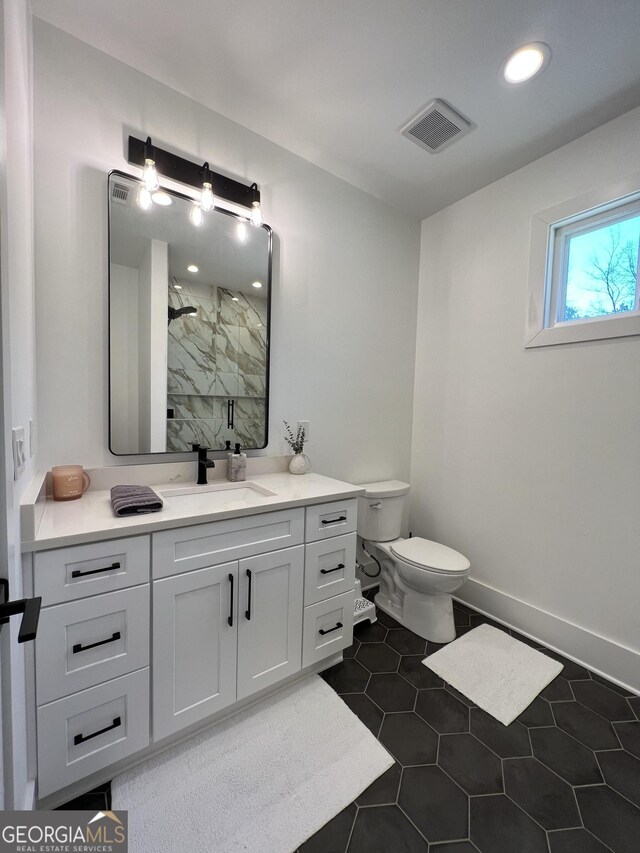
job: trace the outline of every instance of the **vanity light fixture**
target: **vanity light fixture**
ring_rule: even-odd
[[[547,66],[551,57],[551,50],[547,44],[540,42],[533,42],[520,47],[508,55],[500,67],[500,72],[506,82],[513,85],[522,83],[540,74]]]
[[[250,188],[253,194],[252,203],[252,209],[250,217],[252,224],[257,227],[261,226],[263,222],[260,199],[257,184],[253,183]]]
[[[155,163],[155,155],[153,147],[151,143],[151,138],[148,136],[144,146],[144,157],[143,180],[144,187],[150,192],[152,192],[159,189],[160,185]]]
[[[188,265],[187,270],[192,273],[196,273],[200,270],[199,269],[195,264],[192,264]]]
[[[211,173],[208,162],[205,162],[202,168],[203,178],[202,188],[201,192],[200,205],[203,211],[209,212],[215,208],[215,202],[214,195],[212,190]]]
[[[201,193],[200,202],[203,210],[213,209],[217,200],[223,199],[248,209],[247,216],[254,225],[261,225],[263,220],[260,205],[260,192],[256,183],[246,185],[211,170],[205,161],[204,166],[152,145],[151,138],[143,140],[129,135],[127,159],[129,163],[142,167],[144,184],[153,193],[159,185],[151,187],[146,184],[146,175],[163,176],[171,180],[191,186]],[[198,216],[191,211],[191,222]]]

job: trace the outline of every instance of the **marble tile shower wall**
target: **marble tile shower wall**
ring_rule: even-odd
[[[169,304],[174,307],[194,306],[198,312],[194,315],[184,315],[172,321],[168,328],[168,408],[173,410],[173,417],[167,420],[167,451],[189,450],[194,442],[216,449],[224,448],[225,441],[240,442],[243,447],[258,447],[264,444],[265,423],[267,299],[215,286],[172,280],[169,292]],[[234,404],[233,428],[228,427],[228,406],[230,399]],[[182,289],[174,290],[177,283]]]

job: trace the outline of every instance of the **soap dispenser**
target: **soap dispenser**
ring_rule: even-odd
[[[236,443],[234,453],[230,454],[228,464],[227,477],[230,482],[241,482],[246,480],[246,454],[241,452],[240,447],[240,443]]]

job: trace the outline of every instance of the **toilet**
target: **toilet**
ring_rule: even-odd
[[[363,484],[366,493],[358,498],[358,520],[357,531],[365,550],[380,563],[380,589],[375,598],[376,606],[407,628],[426,640],[441,643],[451,642],[456,637],[451,594],[461,586],[469,575],[470,564],[468,559],[458,552],[442,544],[418,537],[406,539],[400,537],[403,509],[410,488],[409,484],[396,480]]]

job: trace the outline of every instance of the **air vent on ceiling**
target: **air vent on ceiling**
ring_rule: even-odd
[[[112,201],[126,206],[131,187],[120,183],[114,182],[112,186]]]
[[[439,152],[472,130],[476,126],[439,99],[435,99],[400,129],[401,134],[432,154]]]

